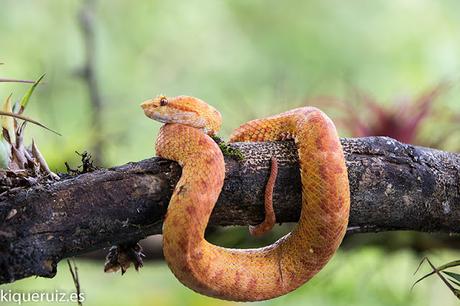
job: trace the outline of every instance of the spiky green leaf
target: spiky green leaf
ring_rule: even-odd
[[[456,260],[449,262],[438,267],[437,268],[438,271],[442,271],[446,269],[458,266],[460,266],[460,260]],[[437,272],[433,270],[432,272],[428,273],[422,277],[417,280],[412,286],[412,288],[418,283],[424,279],[436,273]],[[428,259],[425,257],[420,263],[418,267],[416,272],[414,274],[416,273],[424,261]]]
[[[456,260],[452,261],[438,267],[438,271],[439,270],[441,271],[446,269],[449,268],[460,266],[460,260]]]
[[[454,281],[455,284],[460,285],[459,283],[460,281],[460,274],[459,274],[452,272],[447,271],[443,271],[443,273],[447,275],[456,280],[457,281]]]
[[[46,75],[44,74],[39,77],[22,98],[19,104],[20,108],[18,112],[20,114],[23,112],[29,101],[35,89],[44,77]]]
[[[23,115],[12,113],[13,112],[0,111],[0,116],[3,117],[10,117],[20,119],[34,124],[39,126],[56,134],[60,136],[62,136],[61,134],[51,129],[37,121]]]
[[[418,280],[413,284],[412,288],[419,282],[423,279],[433,274],[436,274],[444,283],[453,294],[459,299],[460,299],[460,290],[454,287],[452,284],[459,285],[456,281],[451,279],[447,279],[443,276],[441,272],[442,272],[447,275],[452,272],[448,272],[442,271],[440,269],[441,267],[452,266],[452,265],[457,266],[457,261],[450,262],[446,264],[441,266],[440,268],[436,268],[426,256],[425,258],[423,258],[419,265],[416,272],[417,272],[423,262],[425,261],[429,264],[432,269],[432,273],[427,274]],[[458,274],[453,273],[457,276]]]

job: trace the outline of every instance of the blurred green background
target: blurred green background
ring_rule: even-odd
[[[442,150],[460,151],[458,127],[460,109],[458,84],[460,68],[460,2],[455,0],[293,1],[230,0],[226,1],[94,1],[56,0],[28,1],[0,0],[0,63],[0,77],[35,79],[46,71],[46,84],[39,86],[25,114],[64,134],[61,138],[36,127],[28,127],[27,138],[34,137],[53,170],[63,172],[65,160],[76,167],[80,159],[73,151],[98,152],[96,157],[102,165],[112,166],[153,156],[153,141],[160,125],[145,118],[139,106],[140,102],[161,93],[172,96],[182,94],[200,97],[220,110],[224,119],[222,135],[226,137],[238,125],[249,120],[308,104],[322,107],[338,122],[341,136],[353,136],[353,126],[339,123],[351,112],[359,112],[362,120],[373,120],[365,105],[350,101],[349,91],[351,84],[370,94],[386,109],[397,109],[412,98],[431,89],[442,80],[449,80],[453,86],[437,98],[419,126],[415,144],[438,144]],[[415,279],[412,275],[423,255],[412,248],[403,248],[388,254],[386,248],[362,246],[343,251],[311,282],[292,294],[260,304],[277,305],[454,305],[456,299],[435,277],[421,284],[409,293],[410,286]],[[151,262],[139,273],[129,271],[124,277],[102,274],[102,263],[78,259],[82,287],[87,296],[86,305],[226,305],[231,303],[199,296],[180,285],[162,262]],[[101,100],[100,117],[94,118],[94,108],[82,70],[87,59],[82,16],[88,20],[94,32],[92,63]],[[61,264],[56,279],[27,279],[0,288],[30,291],[60,288],[73,289],[73,284],[66,266]],[[29,87],[23,84],[0,83],[0,98],[12,93],[17,100]],[[430,250],[429,254],[437,264],[460,257],[459,251]],[[380,240],[383,246],[408,235],[397,233]],[[338,107],[335,100],[346,100],[356,107]],[[326,99],[313,99],[320,96],[335,97]],[[442,140],[433,142],[432,137]]]

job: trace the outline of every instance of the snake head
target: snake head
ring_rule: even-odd
[[[154,120],[165,123],[175,123],[189,126],[203,130],[207,135],[214,135],[219,131],[222,121],[221,114],[213,107],[198,98],[187,96],[168,97],[160,95],[154,98],[144,101],[141,106],[146,116]]]

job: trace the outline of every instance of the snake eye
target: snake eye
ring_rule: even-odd
[[[163,97],[163,98],[160,99],[160,106],[166,106],[168,104],[168,100],[167,99]]]

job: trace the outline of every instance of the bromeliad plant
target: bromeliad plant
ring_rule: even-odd
[[[334,100],[333,105],[341,110],[344,115],[339,122],[351,132],[352,136],[356,137],[375,136],[387,136],[402,142],[406,143],[423,145],[433,147],[439,147],[451,132],[447,132],[435,139],[432,138],[424,141],[419,138],[422,125],[428,119],[433,119],[435,115],[433,114],[432,109],[435,101],[444,93],[449,89],[450,85],[446,82],[441,82],[433,88],[415,98],[406,100],[394,101],[391,106],[386,107],[367,93],[353,86],[350,87],[350,93],[349,98],[345,101]]]
[[[38,80],[34,82],[21,80],[0,79],[0,82],[13,82],[32,83],[31,87],[21,99],[14,103],[12,101],[12,94],[6,98],[0,111],[0,120],[2,131],[0,134],[0,172],[9,172],[21,176],[26,176],[45,177],[53,180],[60,178],[50,170],[43,156],[40,152],[34,140],[33,139],[30,148],[26,148],[24,144],[24,132],[27,122],[29,122],[51,131],[59,135],[57,132],[53,131],[40,123],[32,119],[22,115],[35,89],[42,80],[44,76],[43,74]]]

